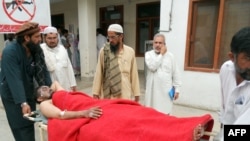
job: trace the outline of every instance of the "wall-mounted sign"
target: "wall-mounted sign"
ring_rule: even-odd
[[[51,25],[50,10],[50,4],[49,0],[2,0],[2,2],[0,6],[0,33],[4,33],[15,32],[19,27],[21,25],[25,22],[30,21],[39,23],[39,24],[41,28],[42,29],[50,25]]]

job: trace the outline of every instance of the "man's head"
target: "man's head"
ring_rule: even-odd
[[[54,27],[46,27],[44,30],[43,35],[44,33],[44,37],[45,43],[46,43],[48,47],[53,48],[57,46],[58,44],[58,32],[56,28]]]
[[[15,38],[15,34],[11,33],[7,34],[7,38],[10,42],[11,41]]]
[[[122,29],[121,25],[117,24],[111,24],[108,28],[107,33],[108,31],[108,35],[107,37],[110,43],[110,48],[112,52],[116,54],[119,49],[120,45],[124,44],[123,43],[123,27]]]
[[[16,33],[15,32],[17,38],[17,42],[23,45],[23,46],[28,48],[32,54],[36,53],[37,51],[41,51],[40,46],[41,38],[40,33],[40,29],[38,25],[38,23],[32,22],[27,22],[23,24]]]
[[[165,36],[162,34],[158,33],[154,35],[153,44],[153,48],[157,54],[159,54],[161,50],[162,47],[165,47]]]
[[[61,31],[63,36],[67,37],[68,35],[68,30],[66,29],[64,29]]]
[[[241,76],[242,79],[250,81],[250,27],[245,27],[241,29],[233,36],[231,43],[231,51],[229,54],[229,56],[233,62],[234,62],[236,71],[239,76]]]
[[[103,29],[99,28],[97,28],[96,31],[97,36],[99,34],[100,34],[104,36],[104,33]]]
[[[60,36],[61,36],[63,27],[59,25],[56,25],[55,27],[57,30]]]
[[[41,103],[41,102],[46,100],[51,99],[54,92],[53,91],[50,87],[46,86],[41,86],[37,88],[35,92],[37,93],[35,94],[36,98],[35,96],[37,103]]]

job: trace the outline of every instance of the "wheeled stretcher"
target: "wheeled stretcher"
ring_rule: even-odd
[[[35,122],[35,126],[38,127],[40,136],[40,141],[46,141],[48,140],[47,133],[48,129],[47,131],[47,124],[48,122],[46,118],[41,114],[39,110],[37,111],[33,111],[30,115],[26,114],[28,115],[24,115],[24,119],[25,118],[31,121]],[[202,134],[208,136],[212,137],[210,136],[215,136],[215,133],[214,132],[210,132],[206,131]],[[209,141],[207,140],[201,139],[200,141]]]

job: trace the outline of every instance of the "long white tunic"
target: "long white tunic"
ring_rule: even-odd
[[[238,85],[237,86],[236,79],[235,68],[234,63],[230,60],[231,61],[226,61],[222,66],[220,70],[221,90],[221,109],[219,115],[219,119],[222,124],[249,124],[250,110],[249,112],[250,102],[250,81],[243,81]],[[223,128],[221,128],[220,134],[219,134],[214,138],[221,138],[223,141]]]
[[[56,80],[57,81],[61,84],[61,86],[67,90],[71,90],[72,85],[73,86],[76,86],[76,82],[74,74],[72,65],[68,57],[68,54],[65,48],[60,44],[56,45],[58,46],[54,48],[50,48],[44,43],[42,44],[41,45],[42,50],[43,49],[45,57],[45,61],[48,69],[49,70],[52,82]]]
[[[101,34],[98,34],[96,38],[97,38],[97,59],[99,55],[99,53],[102,47],[104,47],[105,43],[107,42],[107,38]]]
[[[152,107],[161,112],[168,114],[171,112],[173,103],[171,99],[170,98],[169,93],[170,89],[174,86],[176,92],[180,92],[181,81],[180,78],[180,72],[177,64],[172,53],[168,52],[167,51],[164,55],[158,54],[156,54],[154,50],[152,50],[145,53],[145,61],[147,68],[146,86],[145,97],[145,106],[147,106]]]
[[[222,95],[222,104],[220,114],[220,122],[224,124],[233,124],[236,120],[239,117],[247,110],[249,109],[250,105],[250,81],[243,81],[238,85],[236,84],[235,69],[234,65],[232,61],[226,61],[222,66],[220,70],[221,89]]]

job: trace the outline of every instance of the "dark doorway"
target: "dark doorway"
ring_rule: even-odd
[[[149,41],[147,40],[152,40],[155,33],[156,34],[158,32],[160,25],[160,2],[149,2],[151,3],[147,3],[137,4],[136,7],[137,13],[136,22],[137,26],[136,31],[136,38],[137,36],[136,43],[136,56],[139,57],[144,57],[145,49],[145,42]]]
[[[59,26],[63,28],[64,28],[64,23],[65,25],[64,20],[64,14],[56,14],[58,15],[53,15],[51,16],[52,26],[57,26],[58,27]]]
[[[121,25],[122,27],[123,25],[123,5],[117,5],[117,6],[101,7],[99,13],[100,11],[100,28],[102,28],[105,32],[105,36],[107,35],[106,31],[110,24],[112,24],[116,23]]]

